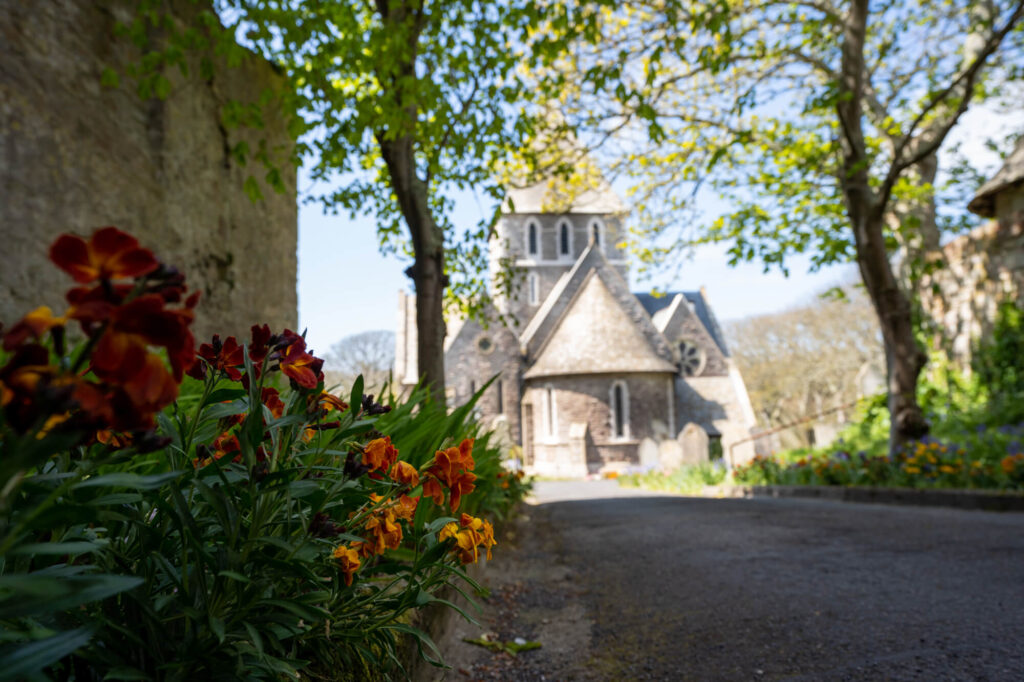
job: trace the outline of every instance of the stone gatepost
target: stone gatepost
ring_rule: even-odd
[[[572,422],[569,428],[569,437],[568,456],[565,463],[566,473],[571,476],[586,476],[588,472],[587,458],[588,424],[584,422]]]

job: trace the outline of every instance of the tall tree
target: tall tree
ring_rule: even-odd
[[[307,123],[306,148],[314,161],[311,175],[335,188],[318,195],[327,210],[369,214],[376,218],[383,251],[411,255],[413,261],[407,272],[415,284],[418,369],[437,401],[444,401],[445,383],[443,355],[445,294],[470,312],[481,305],[486,287],[477,275],[486,268],[487,220],[461,234],[451,220],[452,192],[471,189],[498,204],[503,190],[490,170],[521,143],[531,124],[519,102],[527,92],[515,68],[526,58],[542,60],[559,49],[558,43],[531,31],[543,20],[565,25],[564,6],[526,0],[377,0],[370,2],[279,0],[218,0],[220,14],[248,42],[285,69],[299,98],[297,105]],[[340,296],[356,283],[339,282]]]
[[[881,366],[883,357],[879,327],[870,303],[861,290],[849,288],[844,298],[819,297],[805,304],[781,312],[756,316],[726,324],[725,328],[735,360],[744,377],[752,403],[761,423],[770,427],[783,425],[829,408],[836,408],[858,399],[857,375],[865,365]],[[792,433],[800,442],[802,434]]]
[[[655,259],[682,243],[727,242],[733,261],[760,259],[767,266],[784,269],[792,253],[810,252],[814,268],[843,260],[856,262],[879,322],[885,347],[892,423],[890,449],[928,432],[928,425],[916,401],[916,384],[926,356],[916,342],[912,305],[889,259],[897,243],[935,245],[935,235],[922,229],[929,216],[901,219],[927,205],[938,150],[971,102],[992,95],[995,86],[1021,75],[1024,64],[1024,1],[926,0],[721,0],[709,3],[680,0],[629,1],[617,9],[602,9],[601,35],[565,57],[556,71],[570,85],[568,115],[577,129],[590,130],[590,139],[613,139],[610,166],[633,179],[635,206],[646,228],[643,237],[661,244],[659,249],[645,245],[640,254]],[[725,199],[726,209],[708,219],[698,209],[709,190]],[[665,240],[669,228],[682,222],[696,227],[680,240]],[[680,221],[680,213],[690,211],[692,220]]]
[[[378,392],[389,379],[395,358],[395,333],[384,329],[359,333],[348,336],[333,344],[326,355],[324,368],[328,376],[328,384],[340,383],[343,388],[350,387],[358,376],[364,376],[364,389],[368,392]]]

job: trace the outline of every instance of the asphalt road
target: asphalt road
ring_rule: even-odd
[[[541,482],[523,520],[510,531],[483,577],[494,593],[485,604],[480,627],[460,623],[441,644],[453,668],[443,679],[563,680],[1024,680],[1024,514],[853,504],[812,500],[709,500],[634,493],[603,482]],[[460,640],[490,630],[500,639],[538,640],[544,647],[512,657],[466,645]]]

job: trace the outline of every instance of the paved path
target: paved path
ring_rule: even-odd
[[[502,550],[482,575],[494,592],[482,615],[482,628],[460,623],[441,644],[454,668],[444,679],[559,680],[1024,680],[1024,514],[851,504],[810,500],[716,500],[661,496],[621,489],[612,482],[541,482],[523,520],[495,551]],[[541,641],[544,647],[513,659],[461,643],[461,637],[477,635],[491,629],[504,640],[518,636]]]

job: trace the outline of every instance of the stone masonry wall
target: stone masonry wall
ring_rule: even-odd
[[[276,329],[296,325],[297,217],[294,168],[283,167],[288,194],[277,194],[261,182],[266,170],[255,160],[242,167],[229,152],[242,139],[254,150],[264,138],[275,161],[286,161],[291,148],[283,116],[267,107],[262,130],[227,129],[221,124],[220,109],[231,100],[252,104],[281,81],[270,65],[252,56],[233,69],[214,56],[215,74],[208,82],[199,77],[195,62],[187,79],[175,66],[164,73],[172,85],[168,98],[143,101],[126,78],[117,89],[100,86],[101,74],[107,66],[119,72],[140,57],[128,39],[115,36],[115,23],[131,21],[136,3],[127,0],[0,0],[0,238],[0,319],[9,324],[41,303],[63,311],[62,293],[71,280],[46,262],[47,247],[63,231],[86,236],[99,226],[114,225],[138,237],[164,261],[184,271],[191,287],[202,291],[195,330],[199,340],[213,333],[245,334],[251,324],[266,322]],[[242,189],[249,174],[258,178],[265,199],[253,203]],[[174,14],[181,19],[201,9],[189,1],[174,2]]]
[[[668,390],[666,374],[645,374],[603,375],[552,377],[528,382],[523,397],[533,405],[536,465],[543,469],[543,462],[556,462],[568,446],[571,424],[576,423],[587,423],[596,452],[588,457],[588,467],[614,461],[637,461],[637,445],[643,438],[663,436],[666,431]],[[625,382],[628,392],[629,437],[618,441],[612,438],[611,425],[610,392],[613,382],[619,380]],[[544,395],[548,384],[554,389],[557,428],[554,438],[545,436]]]
[[[517,298],[509,303],[509,309],[519,322],[519,330],[525,328],[553,288],[562,274],[569,270],[589,244],[588,226],[593,218],[600,217],[605,227],[605,254],[626,279],[625,251],[614,246],[621,238],[622,225],[619,218],[586,214],[513,214],[503,216],[496,232],[501,243],[495,247],[498,251],[517,254],[517,263],[522,267]],[[532,220],[540,226],[539,237],[539,257],[526,257],[526,224]],[[563,257],[557,253],[559,225],[565,220],[572,226],[571,257]],[[538,274],[538,301],[536,305],[529,305],[526,277],[527,271]]]
[[[499,372],[500,376],[483,394],[477,404],[481,420],[486,425],[492,425],[497,418],[503,417],[513,442],[521,443],[520,422],[520,400],[521,364],[517,339],[509,330],[496,324],[485,330],[476,321],[467,321],[446,353],[446,382],[448,389],[454,393],[449,404],[456,405],[465,403],[471,395]],[[488,350],[481,350],[480,343],[485,339],[491,344]],[[502,393],[501,408],[499,413],[498,390]]]
[[[954,240],[943,248],[944,267],[924,278],[922,304],[926,312],[942,327],[955,357],[963,362],[969,360],[972,346],[992,329],[999,303],[1005,300],[1014,300],[1024,304],[1024,185],[1003,191],[996,199],[997,218]]]

